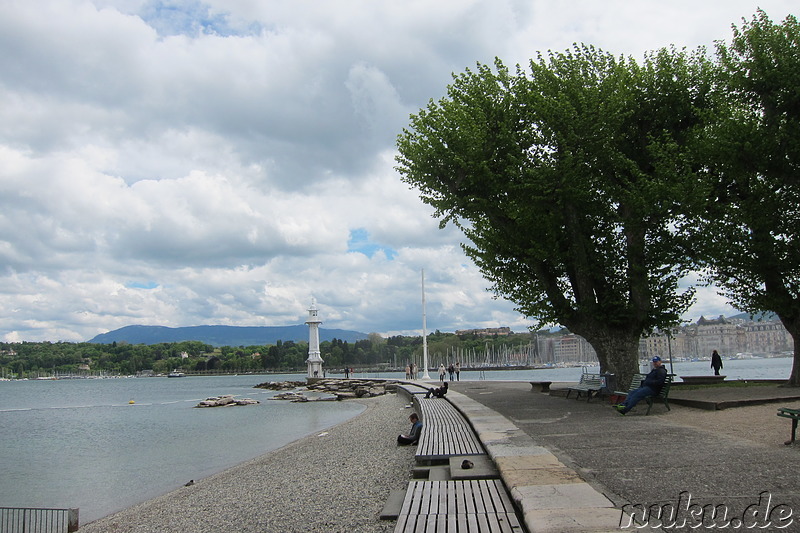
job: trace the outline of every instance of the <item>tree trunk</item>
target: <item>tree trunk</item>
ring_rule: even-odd
[[[628,330],[622,331],[605,329],[598,331],[593,331],[577,327],[573,332],[582,336],[590,343],[596,352],[600,363],[600,371],[614,374],[618,391],[627,389],[634,374],[639,373],[639,341],[640,335]]]
[[[792,337],[794,346],[793,365],[789,379],[786,385],[795,387],[800,386],[800,342],[797,341],[800,339],[800,320],[796,319],[792,320],[784,317],[780,317],[783,324]]]

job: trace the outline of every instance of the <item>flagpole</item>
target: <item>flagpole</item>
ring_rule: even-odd
[[[423,374],[422,379],[431,380],[428,370],[428,354],[427,341],[426,318],[426,303],[425,299],[424,276],[424,269],[422,269],[422,299],[423,321]]]

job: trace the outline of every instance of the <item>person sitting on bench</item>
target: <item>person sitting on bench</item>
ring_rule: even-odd
[[[429,398],[432,396],[440,398],[443,398],[446,394],[448,390],[448,383],[444,382],[441,387],[430,389],[426,392],[425,398]]]
[[[613,406],[620,414],[624,415],[632,409],[638,402],[647,397],[652,396],[657,396],[661,391],[666,380],[667,374],[666,368],[662,366],[661,358],[657,356],[652,358],[653,368],[647,375],[643,381],[642,386],[628,393],[624,403]]]
[[[398,445],[404,445],[417,444],[421,435],[422,425],[417,414],[413,413],[408,417],[412,424],[411,432],[407,435],[402,434],[398,436],[397,441]]]

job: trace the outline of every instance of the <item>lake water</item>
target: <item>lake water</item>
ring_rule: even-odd
[[[768,379],[788,379],[792,368],[793,359],[788,357],[762,359],[723,359],[724,367],[720,374],[725,375],[727,380]],[[542,381],[578,381],[583,371],[582,367],[492,371],[462,370],[460,378],[465,381],[474,380],[483,380]],[[668,362],[664,363],[667,369],[678,376],[685,375],[709,375],[714,373],[710,366],[710,361],[697,361],[693,362],[677,362],[672,365]],[[403,373],[372,373],[370,374],[359,374],[358,377],[366,377],[405,378]],[[432,369],[429,373],[432,379],[438,379],[438,372]],[[587,367],[590,372],[599,372],[599,365]],[[641,367],[642,372],[649,372],[648,367]]]
[[[277,392],[251,388],[264,381],[303,380],[301,375],[246,375],[207,377],[110,379],[0,382],[0,507],[80,507],[80,523],[86,523],[179,487],[191,479],[200,479],[342,422],[363,411],[364,407],[356,402],[321,402],[295,403],[268,400]],[[726,379],[787,379],[792,366],[792,358],[724,360]],[[582,368],[555,368],[538,370],[461,371],[461,380],[578,381]],[[258,405],[212,409],[194,409],[199,400],[224,394],[259,399]],[[674,371],[678,376],[711,374],[708,361],[675,363]],[[404,378],[403,373],[364,373],[355,377]]]
[[[344,421],[363,411],[363,405],[355,402],[321,402],[295,403],[267,400],[277,392],[251,388],[261,382],[303,378],[298,376],[222,376],[214,377],[98,379],[0,382],[0,506],[31,507],[80,508],[80,522],[85,523],[180,487],[189,480],[202,478]],[[261,400],[259,405],[199,409],[193,408],[201,399],[224,394]]]

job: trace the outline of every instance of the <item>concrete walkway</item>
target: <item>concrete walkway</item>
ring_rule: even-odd
[[[648,417],[641,406],[627,416],[619,416],[607,402],[578,400],[532,391],[528,382],[452,382],[448,398],[471,422],[501,474],[503,480],[523,514],[530,532],[617,531],[631,521],[623,510],[649,525],[648,530],[697,531],[712,527],[723,530],[800,531],[800,446],[769,445],[670,422],[671,414],[690,407],[675,405],[672,412],[656,404]],[[726,406],[779,401],[774,406],[797,406],[797,390],[762,387],[679,391],[676,386],[674,399],[708,409],[726,401]],[[741,435],[759,431],[760,420],[742,420]],[[706,520],[699,528],[693,516]],[[788,439],[790,420],[784,419]],[[664,512],[657,520],[655,510]]]

